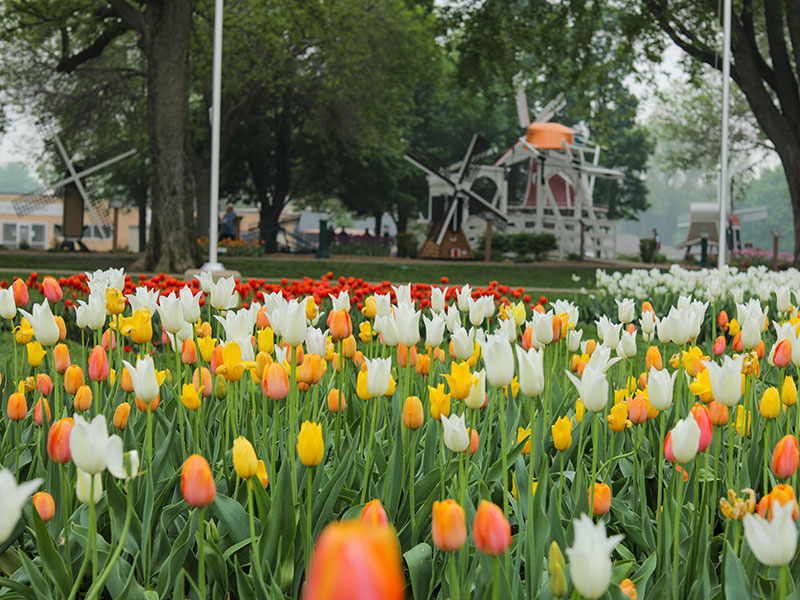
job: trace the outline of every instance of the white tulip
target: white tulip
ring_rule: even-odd
[[[157,309],[160,316],[163,329],[168,332],[175,334],[183,327],[184,322],[183,313],[181,307],[180,300],[175,296],[174,291],[167,296],[160,296]]]
[[[612,566],[610,555],[618,543],[623,539],[622,535],[607,536],[605,524],[601,521],[596,524],[585,513],[578,519],[574,520],[574,541],[572,547],[566,549],[566,553],[569,559],[570,576],[573,584],[581,596],[591,599],[595,599],[604,595],[608,589],[611,580]]]
[[[404,303],[395,310],[394,319],[398,334],[398,339],[404,346],[409,347],[416,345],[420,338],[419,329],[419,322],[421,311],[414,311],[414,305],[410,303]]]
[[[210,293],[214,283],[212,273],[209,271],[203,271],[193,276],[198,279],[202,291],[208,294]]]
[[[626,330],[622,332],[621,338],[617,350],[618,355],[628,358],[631,358],[637,355],[636,338],[636,332],[631,333]]]
[[[677,462],[685,464],[691,462],[695,457],[698,452],[701,432],[699,427],[693,415],[691,414],[684,419],[678,421],[671,431],[671,440],[672,452]]]
[[[76,491],[76,495],[79,501],[85,504],[95,504],[99,501],[103,494],[102,481],[101,475],[97,473],[93,475],[78,469],[77,472]]]
[[[656,321],[654,312],[648,311],[642,314],[640,321],[640,325],[643,333],[648,335],[652,335],[655,331],[655,327]]]
[[[509,343],[514,343],[517,338],[517,327],[515,322],[512,317],[504,320],[499,321],[499,326],[498,330],[505,336]]]
[[[466,284],[456,291],[457,303],[458,308],[461,312],[465,312],[469,311],[469,300],[471,297],[472,290],[470,285]]]
[[[574,385],[586,409],[592,412],[599,412],[603,410],[607,402],[609,385],[604,372],[595,366],[591,366],[587,364],[580,379],[572,373],[568,371],[566,373]]]
[[[123,454],[111,453],[107,459],[107,467],[109,472],[118,479],[127,480],[133,479],[137,476],[140,462],[138,452],[134,450]]]
[[[668,343],[672,338],[671,325],[671,321],[669,315],[664,317],[656,320],[656,325],[658,341],[664,344]]]
[[[348,290],[341,290],[337,296],[333,296],[333,294],[329,294],[329,298],[331,299],[332,303],[332,312],[341,309],[350,312],[351,304]]]
[[[520,388],[527,396],[532,398],[541,394],[544,388],[543,351],[534,348],[530,348],[526,351],[520,346],[515,346],[519,367],[519,382]]]
[[[215,282],[212,281],[210,288],[210,302],[213,308],[220,310],[227,310],[236,307],[239,302],[239,294],[235,290],[236,281],[232,275],[226,278],[220,278]]]
[[[483,369],[474,373],[473,374],[473,384],[470,389],[469,396],[465,399],[465,403],[468,408],[475,409],[480,409],[486,401],[486,377],[485,370]]]
[[[3,468],[0,472],[0,509],[0,544],[4,543],[12,534],[22,514],[22,509],[27,503],[29,497],[40,487],[42,479],[34,479],[30,481],[17,484],[11,471]]]
[[[375,331],[381,334],[383,344],[391,347],[396,346],[400,342],[398,327],[393,315],[387,316],[376,316],[374,323],[374,327]]]
[[[486,342],[481,345],[482,349],[482,355],[486,372],[486,377],[490,384],[495,387],[504,387],[510,384],[514,376],[514,358],[512,348],[505,336],[501,334],[487,336]]]
[[[374,359],[365,359],[367,366],[367,386],[370,396],[374,398],[384,396],[388,390],[390,385],[391,369],[391,358],[382,359],[376,358]]]
[[[39,304],[32,305],[32,314],[20,308],[20,313],[26,318],[32,327],[37,341],[43,346],[47,347],[52,346],[57,343],[60,335],[58,326],[52,313],[46,298]]]
[[[575,326],[578,324],[579,318],[579,310],[577,306],[570,301],[562,300],[556,300],[551,303],[554,314],[559,315],[566,312],[568,316],[568,322]]]
[[[79,329],[84,329],[87,327],[88,319],[88,307],[84,304],[82,307],[79,303],[75,308],[76,324]]]
[[[599,320],[595,322],[597,326],[598,336],[604,345],[610,348],[615,348],[619,345],[620,337],[620,332],[622,327],[622,323],[614,324],[604,315],[602,315]]]
[[[376,303],[376,316],[386,316],[390,315],[391,311],[391,298],[388,293],[383,295],[376,294],[374,295]]]
[[[624,325],[633,321],[635,313],[635,303],[633,299],[626,298],[621,301],[615,298],[618,309],[618,320]]]
[[[741,330],[741,342],[746,350],[750,350],[758,346],[761,340],[761,327],[754,316],[748,316],[742,325]]]
[[[199,302],[201,295],[195,295],[189,286],[184,286],[180,291],[179,299],[184,321],[193,324],[199,320],[201,315],[201,310]]]
[[[459,416],[452,414],[448,417],[442,416],[441,421],[443,429],[443,440],[446,447],[455,452],[463,452],[469,448],[470,444],[470,437],[467,431],[464,414]]]
[[[5,289],[0,289],[0,316],[7,319],[13,319],[16,314],[16,305],[14,300],[13,291],[10,287]]]
[[[461,318],[458,310],[455,305],[448,305],[444,314],[445,314],[445,318],[447,330],[452,334],[457,327],[461,326]]]
[[[468,317],[471,324],[475,327],[477,327],[481,325],[484,319],[484,305],[482,299],[474,300],[471,296],[468,299]]]
[[[431,290],[431,310],[436,313],[442,313],[446,308],[446,294],[448,290],[446,286],[443,290],[434,286]]]
[[[775,289],[777,305],[777,309],[779,313],[785,314],[790,312],[791,308],[790,291],[788,287],[783,286]]]
[[[649,372],[647,380],[647,389],[649,402],[657,411],[663,411],[672,405],[674,384],[678,371],[676,370],[670,375],[666,369],[658,370],[653,366]]]
[[[411,298],[411,285],[409,282],[408,284],[399,286],[392,286],[392,288],[395,292],[396,302],[397,306],[410,305],[414,305]]]
[[[74,425],[70,435],[69,445],[73,461],[78,469],[90,474],[97,474],[106,469],[108,456],[122,453],[122,439],[116,435],[108,436],[107,427],[105,416],[98,415],[89,423],[79,413],[73,416]]]
[[[305,302],[300,302],[296,299],[292,299],[286,306],[282,314],[283,321],[281,325],[283,340],[290,346],[295,347],[300,346],[305,342],[307,326]]]
[[[123,363],[130,374],[134,389],[135,396],[144,403],[148,403],[154,400],[159,394],[159,386],[152,356],[147,355],[143,358],[137,358],[136,367],[123,359]],[[83,470],[89,471],[88,468]]]
[[[532,323],[533,331],[539,346],[546,345],[553,341],[553,316],[552,310],[545,313],[540,313],[537,311],[532,312]]]
[[[707,368],[713,396],[714,400],[726,406],[731,407],[735,406],[741,398],[741,375],[744,355],[739,355],[735,360],[728,355],[724,356],[722,366],[712,361],[703,361],[702,364]]]
[[[224,330],[226,339],[238,339],[252,334],[255,327],[257,317],[257,313],[247,309],[241,309],[237,311],[231,310],[225,311],[224,316],[214,315],[214,318],[220,323]],[[277,322],[281,321],[280,316],[274,320]],[[270,315],[270,322],[272,323],[272,315]]]
[[[757,514],[746,514],[743,522],[745,538],[753,553],[762,564],[769,566],[777,566],[781,567],[790,563],[796,552],[798,536],[797,526],[792,517],[795,502],[788,502],[782,506],[778,500],[773,500],[771,508],[773,520],[769,521]]]
[[[151,315],[155,313],[157,309],[160,292],[157,290],[150,290],[144,287],[137,287],[134,294],[125,295],[131,307],[132,311],[134,312],[140,308],[147,308]]]
[[[463,361],[469,359],[475,351],[474,344],[474,329],[469,333],[463,328],[457,325],[451,336],[451,340],[453,344],[453,349],[457,359]]]
[[[603,373],[606,373],[610,367],[622,360],[620,357],[614,358],[610,358],[611,348],[605,345],[601,345],[596,347],[588,361],[587,365],[597,369]]]
[[[445,324],[445,320],[441,313],[437,313],[430,321],[427,317],[423,316],[423,320],[426,332],[426,344],[433,348],[440,346],[443,340]]]
[[[583,331],[581,330],[571,329],[568,330],[566,338],[567,342],[568,350],[573,353],[577,352],[580,347]]]
[[[319,329],[312,327],[308,327],[305,341],[307,353],[315,354],[321,357],[326,355],[328,340],[327,338],[328,330],[322,331]]]

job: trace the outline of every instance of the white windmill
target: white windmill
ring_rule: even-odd
[[[16,215],[21,216],[31,214],[53,202],[53,194],[57,190],[65,187],[61,236],[66,241],[82,243],[79,241],[83,235],[83,226],[84,208],[88,211],[93,223],[96,236],[102,239],[110,239],[112,235],[112,225],[108,210],[104,203],[95,199],[87,193],[84,183],[86,177],[135,154],[136,150],[132,149],[79,172],[51,123],[41,126],[45,133],[45,137],[53,140],[67,168],[68,176],[34,191],[15,198],[12,202]]]

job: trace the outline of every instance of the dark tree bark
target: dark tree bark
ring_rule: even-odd
[[[745,0],[740,6],[741,10],[732,14],[731,25],[731,75],[744,94],[759,124],[773,144],[781,160],[787,180],[794,217],[794,265],[800,266],[800,73],[800,3],[794,0],[784,3],[779,0],[764,0],[758,3],[759,15],[754,15],[754,0]],[[722,69],[720,56],[714,51],[713,40],[707,42],[688,24],[682,21],[669,0],[645,0],[644,4],[657,20],[659,26],[682,49],[691,56],[717,69]],[[757,36],[755,24],[763,19],[767,45],[763,44],[763,35]],[[711,14],[716,14],[717,2],[706,0],[706,10]],[[767,56],[763,56],[761,48],[765,48]],[[790,51],[795,63],[790,58]]]
[[[280,215],[288,199],[292,181],[291,173],[292,161],[292,126],[291,103],[288,95],[283,98],[282,107],[277,116],[274,191],[271,195],[267,190],[268,182],[267,175],[263,166],[256,165],[251,163],[250,168],[261,203],[259,228],[260,238],[264,245],[265,252],[277,252],[277,236]]]

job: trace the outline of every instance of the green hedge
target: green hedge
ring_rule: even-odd
[[[507,235],[494,233],[492,237],[492,255],[513,252],[519,257],[532,257],[537,260],[541,259],[549,252],[558,249],[557,241],[554,234],[545,232],[538,233],[530,232],[522,232],[515,234]],[[481,235],[478,241],[477,249],[482,255],[485,245],[485,236]]]

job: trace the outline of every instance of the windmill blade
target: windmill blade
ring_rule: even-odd
[[[519,122],[519,124],[522,129],[526,129],[530,124],[530,114],[528,106],[526,93],[524,87],[517,88],[516,94],[516,105]]]
[[[449,176],[449,172],[443,167],[436,166],[430,158],[422,154],[417,150],[409,150],[404,156],[405,159],[425,172],[430,176],[434,177],[442,181],[450,187],[455,192],[457,185]]]
[[[535,120],[537,122],[548,122],[559,112],[566,106],[566,100],[563,93],[560,93],[550,102],[536,115]]]
[[[459,185],[471,176],[477,166],[475,162],[491,149],[491,145],[486,139],[479,135],[474,134],[472,138],[466,154],[460,165],[459,171],[456,176],[456,180]]]
[[[507,222],[507,217],[497,208],[478,194],[467,188],[463,188],[458,192],[467,196],[482,207],[491,212],[504,223]]]

